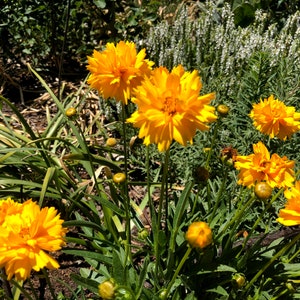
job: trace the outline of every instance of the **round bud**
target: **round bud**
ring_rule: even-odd
[[[220,115],[220,116],[224,117],[228,115],[230,109],[227,105],[221,104],[219,106],[218,104],[217,110]]]
[[[126,175],[123,173],[117,173],[113,175],[113,181],[118,184],[123,183],[126,181]]]
[[[268,183],[264,182],[259,182],[257,183],[256,184],[254,190],[256,196],[260,199],[265,200],[271,197],[272,193],[272,188]]]
[[[212,243],[213,240],[211,228],[209,226],[206,222],[200,222],[194,222],[189,226],[185,236],[187,240],[191,247],[200,248],[204,248]]]
[[[106,141],[106,146],[110,147],[114,147],[117,143],[117,140],[114,138],[108,138]]]
[[[65,112],[65,115],[69,118],[70,118],[76,115],[77,113],[77,112],[76,108],[72,107],[68,108]]]
[[[98,289],[99,294],[102,299],[107,300],[114,299],[115,297],[115,286],[114,281],[113,279],[109,279],[99,284]]]
[[[237,273],[232,276],[232,284],[235,289],[239,289],[243,287],[245,285],[246,281],[246,279],[244,275],[240,273]]]

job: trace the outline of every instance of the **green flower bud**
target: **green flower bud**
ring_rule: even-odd
[[[246,279],[244,275],[240,273],[237,273],[232,276],[232,284],[235,289],[240,289],[245,285],[246,281]]]

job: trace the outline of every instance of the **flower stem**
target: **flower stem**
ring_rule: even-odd
[[[182,258],[178,266],[177,267],[173,276],[167,287],[167,288],[164,294],[164,298],[162,299],[167,299],[167,298],[174,283],[179,273],[185,262],[189,256],[193,248],[189,246],[185,254]]]
[[[130,224],[131,220],[130,215],[130,200],[128,190],[128,154],[127,147],[126,116],[125,105],[126,104],[122,103],[122,121],[123,141],[124,163],[124,172],[126,177],[126,181],[124,185],[124,194],[125,200],[124,198],[125,208],[125,220],[126,218],[125,229],[126,237],[125,252],[126,252],[125,257],[126,261],[128,258],[131,262],[131,231]]]
[[[286,245],[271,258],[256,274],[252,279],[246,286],[244,290],[244,294],[247,295],[248,293],[248,291],[255,281],[265,272],[267,268],[271,265],[280,257],[294,245],[300,238],[300,233],[291,240],[291,242]]]
[[[158,226],[162,225],[161,224],[162,218],[162,212],[164,200],[167,198],[167,193],[168,175],[168,170],[170,154],[170,150],[168,149],[165,154],[165,159],[163,169],[163,173],[161,185],[161,189],[159,201],[158,214]],[[159,228],[160,230],[160,227]]]
[[[220,124],[220,120],[218,119],[214,129],[212,138],[209,152],[208,153],[205,166],[207,168],[209,168],[209,165],[212,154],[214,147],[215,142],[216,140],[217,134]]]
[[[239,221],[245,210],[250,208],[256,198],[254,195],[252,196],[251,196],[249,200],[244,204],[242,203],[244,202],[243,199],[241,199],[239,208],[238,208],[236,213],[234,217],[226,224],[222,230],[218,235],[216,238],[217,241],[219,237],[231,226],[236,223],[239,223]],[[246,193],[248,190],[247,188]],[[234,230],[230,231],[233,232],[233,231]],[[230,240],[229,238],[228,241]],[[242,205],[242,209],[241,207]]]
[[[260,221],[264,218],[265,214],[269,209],[272,205],[275,200],[281,195],[284,190],[285,189],[280,189],[277,194],[274,195],[271,200],[262,212],[259,217],[255,222],[247,236],[244,241],[243,246],[241,250],[236,257],[237,259],[243,252],[243,250],[248,241],[251,236],[251,235],[255,229],[258,225]]]

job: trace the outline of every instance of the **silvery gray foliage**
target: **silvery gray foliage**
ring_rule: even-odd
[[[284,27],[279,31],[276,24],[267,25],[267,14],[260,10],[256,10],[255,21],[246,28],[237,27],[234,23],[233,13],[229,5],[225,4],[222,8],[217,8],[214,1],[207,1],[199,16],[196,17],[183,5],[174,18],[173,22],[162,22],[151,29],[149,35],[143,42],[147,50],[147,54],[150,59],[155,61],[156,65],[165,66],[170,69],[175,65],[182,64],[187,70],[198,69],[205,83],[209,83],[210,87],[217,91],[224,90],[229,98],[236,92],[233,87],[238,85],[240,77],[254,53],[259,51],[269,53],[271,58],[270,66],[277,65],[281,59],[290,59],[294,66],[300,65],[300,11],[296,12],[287,19]]]

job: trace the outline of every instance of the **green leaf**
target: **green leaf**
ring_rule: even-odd
[[[120,252],[116,251],[117,250],[113,251],[113,257],[112,261],[113,269],[113,277],[117,282],[117,283],[122,285],[126,285],[127,273],[127,269],[126,264],[124,267],[125,255],[125,254],[122,248],[120,248]]]
[[[218,287],[212,289],[208,289],[207,292],[211,292],[224,296],[229,296],[227,292],[223,287],[219,286],[216,286]]]
[[[112,265],[112,259],[106,255],[104,255],[100,253],[84,250],[74,249],[63,249],[63,251],[64,253],[76,256],[80,256],[84,258],[90,258],[100,262],[103,263],[107,264]]]
[[[71,278],[80,286],[82,286],[95,293],[96,294],[98,294],[98,288],[99,282],[96,281],[91,279],[85,278],[79,275],[75,274],[71,274]]]
[[[66,160],[72,160],[87,161],[91,161],[94,163],[99,163],[100,165],[107,166],[116,171],[121,171],[121,170],[117,163],[115,163],[103,157],[95,155],[89,155],[85,153],[71,153],[69,154],[64,156],[63,159]]]
[[[42,207],[43,205],[43,201],[45,197],[48,187],[49,186],[54,173],[55,173],[56,168],[54,167],[49,167],[47,170],[43,183],[40,196],[39,202],[39,206]]]

